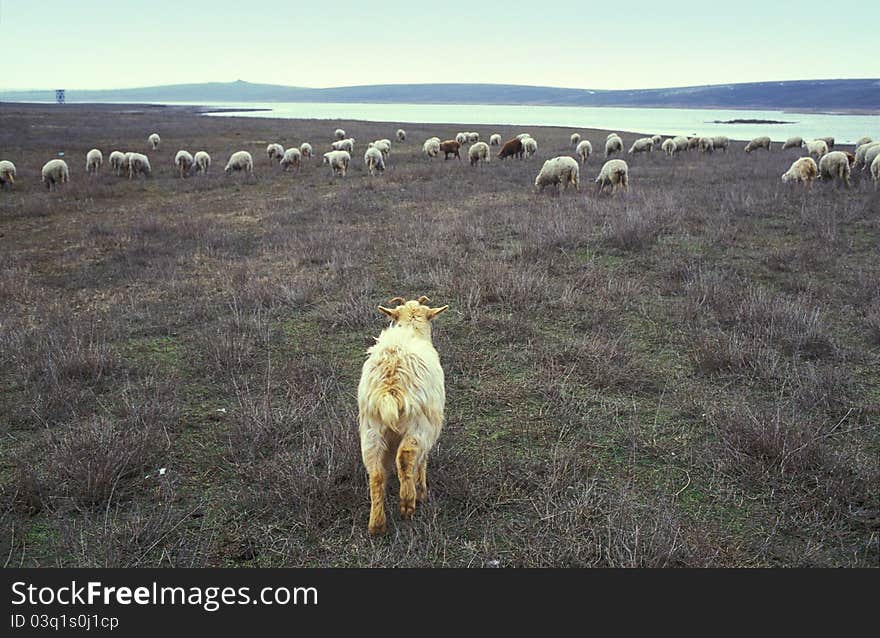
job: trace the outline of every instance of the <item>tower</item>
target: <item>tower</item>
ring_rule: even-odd
[[[55,98],[57,104],[65,104],[65,89],[55,89]]]

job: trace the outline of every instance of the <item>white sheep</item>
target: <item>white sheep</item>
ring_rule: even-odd
[[[292,148],[286,149],[281,159],[280,164],[282,170],[287,171],[292,167],[297,170],[301,167],[302,153],[299,148],[293,147]]]
[[[663,139],[661,135],[657,134],[658,135],[653,135],[651,138],[653,142],[654,146],[654,147],[661,148]]]
[[[677,151],[677,147],[675,142],[671,137],[662,142],[661,150],[668,156],[673,156]]]
[[[490,136],[489,141],[489,146],[500,146],[502,142],[502,138],[500,134],[495,133]]]
[[[309,159],[313,157],[313,149],[310,143],[305,142],[300,145],[300,151],[303,158]]]
[[[334,133],[334,136],[336,140],[341,140],[346,138],[346,133],[343,129],[339,128],[337,128]]]
[[[516,139],[521,140],[532,137],[529,133],[521,133],[517,135],[516,134]]]
[[[579,133],[573,133],[570,137],[570,142],[572,146],[577,147],[581,140],[581,137]]]
[[[93,174],[97,175],[103,163],[103,153],[98,149],[94,148],[89,150],[86,156],[86,170],[87,174]]]
[[[195,159],[187,150],[179,150],[175,156],[174,163],[178,170],[180,178],[185,178],[195,165]]]
[[[524,155],[525,159],[530,157],[536,153],[538,148],[536,140],[530,137],[526,137],[521,140]]]
[[[587,160],[592,153],[592,146],[590,140],[581,140],[576,147],[576,154],[578,158],[580,158],[581,162],[585,164]]]
[[[67,163],[61,159],[51,159],[42,167],[41,174],[41,181],[45,184],[47,189],[51,191],[57,189],[59,185],[69,182],[69,169]]]
[[[148,158],[146,155],[139,153],[132,153],[128,158],[128,175],[129,179],[133,179],[136,176],[142,175],[146,178],[151,176],[151,166]]]
[[[467,134],[468,138],[467,140],[469,144],[474,144],[480,141],[480,134],[476,132],[468,132]]]
[[[396,134],[397,141],[402,143],[405,142],[406,138],[406,133],[404,129],[397,129]]]
[[[345,139],[336,141],[331,144],[333,150],[342,151],[346,151],[352,153],[354,149],[354,138],[347,138]]]
[[[700,138],[699,136],[696,136],[688,138],[688,150],[695,149],[699,148],[699,142]]]
[[[229,175],[233,172],[244,172],[248,176],[253,175],[254,165],[252,155],[247,151],[241,150],[233,153],[230,157],[224,169],[225,175]]]
[[[710,138],[713,144],[713,150],[717,151],[722,150],[726,153],[728,149],[730,142],[729,138],[726,136],[721,135],[717,136],[714,136]]]
[[[783,145],[781,150],[786,150],[790,148],[801,148],[804,146],[805,142],[803,138],[799,136],[794,136],[787,139]]]
[[[390,153],[391,149],[391,144],[389,140],[385,139],[381,139],[370,143],[369,147],[374,147],[378,149],[386,159]]]
[[[866,168],[870,167],[873,163],[874,159],[878,156],[880,156],[880,144],[879,144],[869,146],[866,150],[864,158],[864,167]]]
[[[207,175],[211,164],[211,157],[207,152],[202,150],[195,153],[194,158],[195,170],[197,174],[201,172]]]
[[[765,148],[767,151],[771,151],[771,139],[767,136],[762,136],[752,139],[744,148],[745,152],[748,153],[761,148]]]
[[[793,162],[788,171],[781,176],[782,182],[786,183],[790,182],[803,183],[807,186],[811,186],[813,181],[818,175],[818,168],[816,162],[812,157],[807,156],[799,158]]]
[[[466,132],[460,132],[456,134],[455,139],[460,145],[463,145],[467,143],[468,139],[468,133]]]
[[[377,146],[367,147],[364,157],[364,163],[367,167],[371,176],[377,171],[382,172],[385,170],[384,155]]]
[[[16,168],[12,162],[8,160],[0,160],[0,190],[3,190],[8,184],[8,189],[11,190],[15,182]]]
[[[675,153],[677,153],[689,150],[689,141],[687,137],[683,136],[675,136],[672,140],[675,146]]]
[[[125,154],[117,150],[113,150],[110,154],[108,159],[110,167],[114,170],[117,176],[121,176],[126,169],[127,171],[127,166],[125,162]]]
[[[557,188],[559,184],[563,184],[563,190],[567,190],[568,186],[572,183],[578,191],[579,189],[579,166],[577,161],[573,158],[566,156],[559,156],[545,161],[534,182],[536,191],[541,193],[545,187],[552,185]]]
[[[873,139],[869,136],[865,136],[861,138],[855,143],[855,147],[858,148],[859,146],[873,142]]]
[[[345,177],[351,158],[350,153],[344,150],[335,150],[323,154],[322,164],[330,166],[334,174]]]
[[[595,181],[597,185],[596,190],[597,193],[603,190],[608,185],[612,185],[612,195],[620,189],[628,191],[628,165],[624,160],[618,159],[614,159],[606,162],[601,169]]]
[[[828,149],[827,144],[824,140],[814,140],[812,141],[806,142],[805,146],[807,151],[809,155],[814,155],[819,158],[828,153]]]
[[[424,142],[423,147],[423,151],[427,157],[432,158],[436,157],[440,151],[440,140],[437,138],[430,138]]]
[[[831,179],[837,182],[843,182],[849,189],[850,185],[850,167],[848,158],[844,152],[838,151],[832,151],[822,156],[818,165],[820,175],[824,179]]]
[[[484,142],[478,141],[469,148],[468,155],[471,166],[476,166],[480,161],[486,162],[490,161],[490,149],[488,144]]]
[[[830,137],[815,138],[825,141],[828,147],[829,151],[834,149],[835,143],[835,139],[836,138],[828,136]]]
[[[870,168],[871,175],[873,179],[874,183],[874,190],[876,191],[878,186],[878,182],[880,182],[880,154],[878,154],[871,163]]]
[[[266,153],[269,160],[274,160],[280,162],[284,154],[284,149],[282,145],[278,143],[269,143],[266,148]]]
[[[646,152],[652,152],[654,143],[653,138],[649,137],[643,137],[634,141],[628,153],[631,154]],[[607,142],[606,144],[606,158],[607,156]]]
[[[853,169],[866,168],[870,165],[865,162],[865,157],[869,149],[873,146],[880,145],[880,142],[868,142],[857,147],[855,151],[855,161]]]
[[[700,137],[698,147],[701,153],[711,153],[715,150],[713,138],[709,137]]]
[[[158,150],[161,140],[160,136],[156,133],[152,133],[147,138],[148,142],[153,150]]]
[[[615,134],[613,134],[606,138],[605,149],[605,156],[606,158],[615,153],[623,152],[624,146],[621,138]]]
[[[606,137],[606,141],[612,138],[613,137],[619,137],[619,135],[615,132],[610,132]]]
[[[403,519],[412,519],[417,502],[427,501],[426,475],[428,454],[439,436],[443,425],[445,404],[445,384],[443,368],[431,337],[431,322],[449,306],[432,308],[424,304],[431,301],[423,295],[419,300],[404,301],[401,297],[392,298],[393,309],[379,306],[379,310],[392,320],[391,326],[383,330],[373,346],[368,349],[358,388],[358,418],[362,459],[368,475],[371,506],[368,530],[371,535],[382,534],[386,531],[385,497],[386,485],[396,463],[400,487],[400,511]]]

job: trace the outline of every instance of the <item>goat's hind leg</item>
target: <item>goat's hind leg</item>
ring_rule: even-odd
[[[411,436],[405,436],[397,450],[397,466],[400,485],[400,509],[401,515],[404,520],[410,519],[414,516],[416,499],[416,483],[417,461],[419,454],[418,442]]]
[[[387,481],[390,474],[387,461],[387,451],[377,446],[363,454],[363,459],[369,478],[369,488],[371,505],[368,530],[371,535],[380,535],[385,533],[386,529],[385,496]]]
[[[419,463],[416,481],[416,500],[421,503],[427,502],[428,497],[426,481],[427,463],[427,454],[424,459]]]

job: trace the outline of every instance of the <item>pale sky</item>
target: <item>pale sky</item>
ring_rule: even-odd
[[[744,0],[722,3],[686,0],[544,1],[453,0],[428,2],[396,0],[292,0],[267,2],[258,0],[0,0],[0,45],[6,59],[0,79],[0,90],[39,88],[97,89],[235,80],[309,87],[436,82],[501,83],[601,89],[648,88],[759,81],[879,77],[880,67],[875,55],[876,39],[866,37],[880,22],[880,3],[787,2]]]

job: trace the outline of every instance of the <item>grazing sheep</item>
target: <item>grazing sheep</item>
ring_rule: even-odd
[[[646,152],[652,152],[654,143],[653,138],[649,137],[643,137],[645,138],[640,138],[634,141],[628,153],[631,154]],[[607,143],[606,145],[606,158],[607,156]]]
[[[624,148],[623,143],[621,138],[615,134],[614,134],[606,139],[605,150],[605,156],[606,158],[615,153],[622,153]]]
[[[454,141],[455,141],[460,145],[465,145],[468,141],[468,132],[460,132],[456,134]]]
[[[866,168],[870,166],[870,164],[865,162],[865,156],[870,148],[876,145],[880,145],[880,142],[870,142],[858,146],[855,151],[855,161],[854,168],[858,169],[861,168]]]
[[[524,157],[529,158],[537,152],[537,143],[532,137],[528,137],[521,140],[523,148]]]
[[[303,158],[309,159],[313,157],[313,151],[312,147],[309,143],[305,142],[300,145],[300,151]]]
[[[98,149],[94,148],[89,150],[86,156],[86,170],[87,174],[98,174],[99,170],[103,163],[103,157],[102,152]]]
[[[675,153],[686,151],[689,149],[689,141],[687,137],[683,136],[675,136],[672,140],[675,146]]]
[[[730,142],[729,138],[726,136],[720,135],[718,136],[714,136],[710,138],[713,144],[713,151],[722,150],[726,153],[728,149]]]
[[[467,133],[468,138],[467,140],[469,144],[474,144],[480,141],[480,137],[479,133],[475,132],[471,132]]]
[[[128,175],[129,179],[133,179],[136,176],[142,175],[146,178],[151,176],[151,168],[149,160],[146,155],[139,153],[131,153],[128,159]]]
[[[868,147],[866,150],[864,158],[864,165],[866,169],[871,166],[878,155],[880,155],[880,144],[876,144]]]
[[[469,160],[471,166],[475,166],[481,161],[486,162],[490,161],[490,150],[489,145],[484,142],[478,142],[471,146],[468,152]]]
[[[699,136],[696,136],[688,138],[688,150],[695,149],[699,148],[699,142],[700,138]]]
[[[278,143],[272,143],[267,146],[266,150],[267,156],[269,160],[275,160],[280,162],[284,154],[284,149],[282,145]]]
[[[334,133],[334,138],[337,140],[341,140],[346,138],[346,132],[342,129],[341,128],[337,128]]]
[[[783,145],[782,150],[785,150],[791,148],[801,148],[804,146],[805,142],[803,138],[799,136],[795,136],[787,139]]]
[[[490,146],[500,146],[502,142],[501,134],[495,133],[490,136],[489,143]]]
[[[322,165],[326,165],[330,166],[334,174],[343,177],[345,177],[351,158],[349,152],[342,150],[335,150],[323,154]]]
[[[809,155],[814,155],[818,158],[820,158],[828,152],[827,143],[823,140],[814,140],[812,141],[806,142],[805,146],[807,151]]]
[[[122,166],[123,170],[122,174],[127,175],[129,171],[130,164],[133,153],[131,152],[127,152],[123,154]]]
[[[764,147],[767,151],[771,151],[771,142],[769,136],[762,136],[753,139],[746,145],[744,149],[747,154],[753,151]]]
[[[654,147],[660,148],[662,144],[662,136],[658,134],[659,135],[655,135],[651,136],[651,137]]]
[[[158,150],[161,140],[160,136],[156,133],[152,133],[147,138],[148,142],[153,150]]]
[[[41,174],[41,180],[46,186],[49,191],[57,189],[59,185],[69,182],[69,169],[67,163],[61,159],[51,159],[42,167]]]
[[[377,140],[372,143],[368,146],[377,148],[381,152],[384,157],[386,157],[390,154],[391,146],[390,140],[385,139]]]
[[[384,156],[383,152],[378,147],[374,146],[366,149],[364,157],[364,163],[367,167],[371,176],[377,171],[384,172],[385,169]]]
[[[609,133],[606,137],[606,141],[611,138],[614,137],[619,137],[619,135],[615,132],[611,132],[613,133]]]
[[[519,138],[514,138],[504,143],[497,154],[497,159],[503,159],[510,156],[515,156],[522,159],[524,153],[522,140]]]
[[[668,138],[663,142],[661,147],[662,151],[666,153],[667,156],[673,156],[677,151],[676,143],[672,138]]]
[[[280,165],[283,171],[288,171],[291,167],[297,170],[299,170],[301,166],[302,156],[302,152],[297,147],[293,147],[286,150],[281,158]]]
[[[207,175],[211,164],[211,156],[205,151],[198,151],[194,156],[195,170],[197,174],[201,172]]]
[[[121,176],[127,168],[125,161],[125,154],[117,150],[110,153],[108,161],[110,166],[115,172],[116,176]]]
[[[581,137],[579,133],[573,133],[570,137],[570,142],[572,146],[577,147],[581,140]]]
[[[233,172],[244,172],[248,176],[253,175],[254,166],[252,155],[247,151],[241,150],[233,153],[230,157],[224,169],[225,175],[229,175]]]
[[[397,129],[396,134],[397,141],[402,143],[405,142],[406,138],[406,133],[404,129]]]
[[[815,138],[825,141],[828,147],[829,151],[834,149],[835,143],[835,139],[836,138],[828,136],[830,137]]]
[[[855,147],[857,148],[862,145],[870,143],[874,140],[871,137],[867,136],[861,138],[856,142]]]
[[[628,191],[628,165],[624,160],[614,159],[606,162],[601,169],[595,181],[597,185],[596,192],[600,192],[608,185],[612,185],[612,195],[620,189]]]
[[[845,154],[839,151],[832,151],[822,156],[818,165],[820,176],[824,179],[831,179],[838,183],[842,181],[848,189],[850,186],[850,167],[849,162]]]
[[[699,137],[699,144],[698,148],[701,153],[711,153],[715,150],[713,138],[709,137]]]
[[[3,190],[6,186],[10,191],[15,182],[16,170],[15,166],[10,160],[0,160],[0,190]]]
[[[567,156],[559,156],[545,161],[535,180],[535,188],[537,192],[542,192],[545,187],[549,185],[557,186],[563,184],[563,190],[567,190],[569,184],[573,184],[578,191],[579,189],[579,166],[576,160]]]
[[[811,186],[813,181],[818,175],[818,168],[816,162],[812,157],[807,156],[799,158],[793,162],[788,171],[781,176],[781,180],[785,183],[792,182],[799,183],[804,183],[807,187]]]
[[[354,138],[347,138],[345,139],[336,141],[331,144],[333,150],[348,151],[346,152],[352,153],[354,148]]]
[[[851,168],[852,168],[855,162],[855,155],[852,153],[848,151],[844,151],[842,152],[846,155]]]
[[[876,191],[878,186],[878,182],[880,182],[880,154],[878,154],[871,163],[870,168],[870,172],[874,182],[874,190]]]
[[[182,178],[186,177],[189,172],[193,167],[195,163],[194,157],[190,153],[185,150],[179,150],[176,155],[174,161],[179,172],[179,176]]]
[[[380,311],[391,318],[392,324],[381,332],[374,345],[368,349],[358,388],[358,418],[362,459],[368,475],[371,506],[368,530],[371,535],[383,534],[386,530],[385,497],[386,485],[396,463],[400,487],[400,511],[403,519],[412,519],[417,502],[427,501],[426,471],[428,454],[439,436],[444,420],[445,394],[444,372],[431,337],[431,322],[449,306],[432,308],[424,304],[431,301],[423,295],[419,300],[404,301],[400,296],[392,299],[393,308],[378,307]]]
[[[533,137],[528,133],[521,133],[514,137],[519,140],[522,140],[526,138]]]
[[[423,147],[423,152],[430,158],[434,158],[439,154],[441,142],[436,138],[430,138],[424,142]]]
[[[444,152],[444,160],[448,160],[449,156],[452,155],[461,160],[459,152],[461,145],[457,140],[447,140],[440,143],[439,148],[439,152]]]
[[[581,140],[577,145],[576,150],[576,154],[578,158],[580,158],[581,162],[585,164],[588,158],[592,153],[592,146],[590,140]]]

